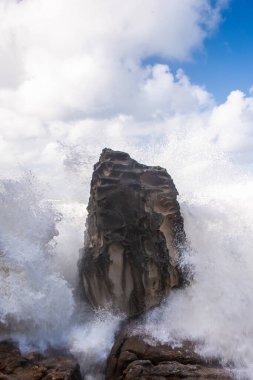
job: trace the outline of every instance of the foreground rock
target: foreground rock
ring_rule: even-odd
[[[132,316],[139,314],[156,305],[168,294],[171,288],[179,286],[181,282],[178,260],[185,238],[182,219],[177,198],[178,193],[171,178],[164,168],[143,165],[135,161],[126,153],[104,149],[98,162],[94,167],[94,172],[92,177],[90,197],[88,207],[87,229],[85,245],[79,265],[82,285],[87,298],[93,307],[109,307]]]
[[[167,345],[160,345],[154,346],[146,342],[139,336],[128,336],[123,332],[116,340],[108,360],[106,376],[106,380],[163,380],[167,379],[174,380],[178,380],[183,378],[191,380],[196,379],[210,379],[230,380],[234,378],[229,371],[221,368],[217,362],[210,360],[205,360],[194,352],[194,346],[191,342],[186,342],[180,347],[174,348]]]
[[[44,355],[34,352],[26,354],[22,354],[15,344],[10,342],[0,342],[0,380],[80,380],[82,379],[79,366],[75,359],[69,355],[51,350],[51,351]]]

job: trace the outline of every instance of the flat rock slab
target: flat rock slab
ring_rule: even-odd
[[[124,330],[117,338],[111,352],[107,363],[106,380],[162,380],[166,379],[175,380],[183,379],[213,379],[230,380],[234,378],[231,372],[222,368],[217,361],[205,359],[198,355],[194,350],[194,344],[190,342],[185,342],[179,347],[174,347],[167,345],[153,345],[140,336],[128,336]]]
[[[9,342],[0,342],[0,380],[82,380],[79,365],[76,360],[70,355],[69,355],[51,350],[44,354],[33,352],[22,354],[16,344],[8,341]]]

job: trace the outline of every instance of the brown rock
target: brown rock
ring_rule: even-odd
[[[183,378],[190,379],[213,379],[227,380],[232,379],[231,374],[220,368],[213,368],[205,367],[198,365],[187,365],[176,362],[166,362],[155,365],[152,364],[151,361],[145,360],[138,360],[131,363],[124,372],[123,375],[122,380],[160,380],[169,379],[178,380]]]
[[[153,306],[158,305],[169,292],[172,287],[180,286],[181,281],[178,260],[185,238],[182,219],[177,198],[178,193],[171,178],[164,168],[143,165],[135,161],[126,153],[104,149],[97,164],[95,165],[91,183],[91,189],[88,207],[87,230],[84,250],[79,264],[81,281],[86,296],[93,307],[111,307],[116,311],[124,312],[130,315],[137,315]]]
[[[195,351],[193,342],[185,342],[179,347],[174,347],[167,345],[160,345],[162,344],[153,345],[140,336],[128,336],[129,329],[124,329],[117,338],[109,356],[107,364],[106,376],[106,380],[165,380],[163,379],[177,380],[182,378],[193,379],[217,379],[228,380],[233,378],[231,372],[222,368],[219,364],[217,360],[206,359],[200,357]]]
[[[0,342],[0,380],[81,380],[81,375],[79,366],[76,360],[72,356],[62,352],[57,352],[53,350],[49,351],[43,355],[39,353],[33,352],[25,354],[22,354],[14,342]]]

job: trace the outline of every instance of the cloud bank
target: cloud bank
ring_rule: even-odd
[[[194,84],[179,68],[177,72],[171,72],[169,65],[159,63],[160,59],[178,62],[191,59],[195,50],[203,48],[204,42],[219,26],[227,1],[189,0],[130,0],[126,3],[113,0],[104,1],[96,0],[23,0],[18,2],[14,0],[0,0],[0,128],[1,170],[3,175],[15,175],[18,170],[31,170],[44,181],[51,182],[52,178],[60,183],[66,173],[76,171],[81,167],[91,168],[91,162],[96,160],[101,147],[107,145],[117,149],[126,149],[135,151],[138,147],[163,141],[176,129],[198,129],[206,139],[241,162],[248,163],[252,160],[252,138],[253,100],[252,95],[246,96],[238,90],[231,93],[224,104],[217,105],[212,95],[204,88]],[[64,190],[66,194],[71,187],[70,183]]]

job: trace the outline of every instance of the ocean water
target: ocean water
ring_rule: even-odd
[[[253,349],[253,177],[216,148],[214,144],[205,135],[205,131],[192,130],[165,133],[161,142],[137,141],[130,146],[126,140],[110,147],[127,151],[139,162],[166,167],[173,179],[180,194],[179,201],[184,220],[189,247],[183,258],[183,263],[191,268],[193,280],[186,289],[173,291],[163,305],[149,313],[138,330],[148,332],[154,340],[161,342],[179,342],[184,339],[193,339],[199,343],[198,348],[202,355],[219,357],[226,366],[230,361],[235,364],[237,377],[252,379]],[[103,145],[99,144],[93,153],[90,148],[78,148],[78,164],[62,169],[61,180],[51,187],[43,181],[43,173],[32,174],[28,172],[6,178],[1,178],[0,191],[0,339],[13,338],[18,340],[23,350],[34,348],[44,350],[48,345],[67,346],[80,361],[88,379],[103,379],[101,372],[113,342],[114,336],[124,316],[113,316],[108,309],[93,313],[87,305],[76,302],[74,291],[77,283],[77,263],[80,249],[83,245],[83,236],[92,165],[97,161],[99,152]],[[65,164],[70,162],[67,156]]]

